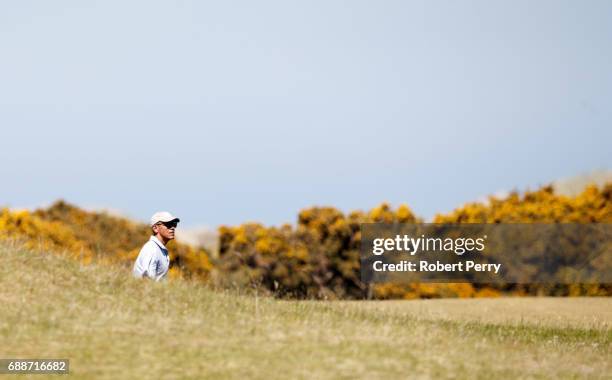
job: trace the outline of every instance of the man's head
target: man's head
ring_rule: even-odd
[[[169,241],[175,238],[175,229],[177,225],[181,220],[168,212],[162,211],[154,214],[151,218],[150,224],[152,229],[152,233],[165,244]]]

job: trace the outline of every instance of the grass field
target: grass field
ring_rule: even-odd
[[[94,379],[199,379],[203,378],[268,379],[310,379],[481,378],[611,378],[612,298],[525,298],[372,302],[283,301],[211,290],[189,281],[175,281],[161,284],[131,279],[128,272],[106,266],[84,266],[57,256],[29,252],[7,245],[0,245],[0,358],[70,358],[71,378]],[[20,376],[0,375],[7,378],[24,378]]]

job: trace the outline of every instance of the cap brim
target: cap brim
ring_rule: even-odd
[[[174,221],[176,221],[178,224],[180,221],[181,220],[177,217],[174,217],[174,218],[166,220],[159,218],[161,219],[156,220],[156,221],[151,223],[151,227],[152,226],[160,222],[164,223],[168,223]]]

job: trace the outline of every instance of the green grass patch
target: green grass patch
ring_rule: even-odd
[[[531,299],[466,300],[446,301],[364,302],[284,301],[231,291],[212,290],[195,282],[183,281],[156,283],[132,279],[127,269],[111,266],[83,265],[55,255],[26,251],[10,245],[0,245],[0,297],[2,304],[0,311],[0,358],[70,358],[71,377],[85,379],[200,378],[255,379],[453,378],[608,378],[612,370],[610,360],[610,332],[607,318],[610,300],[606,298],[590,300],[584,308],[581,299],[545,299],[547,317],[540,318]],[[497,312],[504,315],[503,322],[492,318]],[[517,317],[505,311],[509,304]],[[521,315],[529,315],[527,322]]]

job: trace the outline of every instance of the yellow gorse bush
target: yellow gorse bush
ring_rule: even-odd
[[[370,296],[381,299],[400,298],[471,297],[493,297],[509,292],[516,295],[539,294],[566,295],[610,295],[612,290],[608,284],[546,287],[537,285],[523,287],[513,286],[507,287],[480,285],[476,286],[468,283],[428,284],[378,284],[370,288],[361,283],[359,269],[360,224],[372,222],[397,223],[419,223],[423,220],[415,216],[408,206],[402,204],[395,210],[386,202],[365,213],[357,210],[346,215],[333,207],[312,207],[299,212],[297,226],[265,227],[259,224],[248,224],[232,227],[220,227],[220,256],[218,261],[219,277],[237,286],[258,285],[279,296],[330,298],[359,298]],[[438,214],[433,221],[437,223],[588,223],[612,221],[612,183],[601,189],[591,186],[578,196],[573,198],[555,194],[550,186],[520,195],[514,192],[504,199],[489,198],[488,203],[470,203],[447,214]]]
[[[296,226],[267,227],[259,223],[247,223],[236,226],[220,226],[219,231],[219,257],[213,263],[205,250],[173,242],[169,245],[173,266],[170,271],[170,277],[193,277],[219,286],[256,287],[281,297],[314,298],[326,299],[375,297],[380,299],[403,298],[470,297],[491,297],[506,293],[518,295],[539,294],[566,295],[612,295],[611,284],[580,285],[546,287],[537,285],[507,287],[451,283],[447,284],[379,284],[370,288],[361,282],[359,248],[361,239],[360,224],[374,222],[397,223],[422,223],[423,219],[418,218],[406,204],[394,209],[385,202],[368,212],[354,211],[346,214],[332,207],[313,207],[300,211]],[[20,240],[29,247],[63,252],[86,263],[94,260],[131,266],[141,247],[151,234],[148,226],[102,213],[89,212],[60,201],[50,207],[33,212],[0,210],[0,239]],[[612,183],[602,188],[591,186],[576,197],[557,196],[549,186],[521,195],[514,193],[503,199],[489,198],[488,203],[469,203],[447,214],[436,215],[434,223],[612,223]]]
[[[576,197],[572,198],[561,195],[555,195],[551,186],[544,187],[536,191],[528,192],[521,197],[516,192],[503,199],[489,198],[488,204],[480,203],[470,203],[447,214],[440,214],[435,217],[434,222],[439,223],[575,223],[592,223],[597,222],[608,223],[612,222],[612,183],[601,189],[591,185]]]
[[[50,207],[33,212],[2,209],[0,213],[0,239],[18,240],[27,247],[52,252],[61,252],[88,264],[93,260],[104,263],[122,264],[126,267],[131,267],[140,249],[151,233],[148,226],[102,213],[85,211],[62,201],[58,201]],[[183,244],[171,242],[170,251],[171,251],[173,267],[170,273],[172,277],[191,277],[206,278],[212,269],[208,254],[202,249],[197,249]]]
[[[45,251],[60,252],[69,256],[80,260],[84,263],[90,263],[93,257],[93,253],[86,244],[75,236],[71,229],[67,227],[64,223],[53,221],[46,221],[39,218],[25,210],[12,212],[5,208],[0,210],[0,239],[7,240],[15,240],[21,242],[25,247]]]

